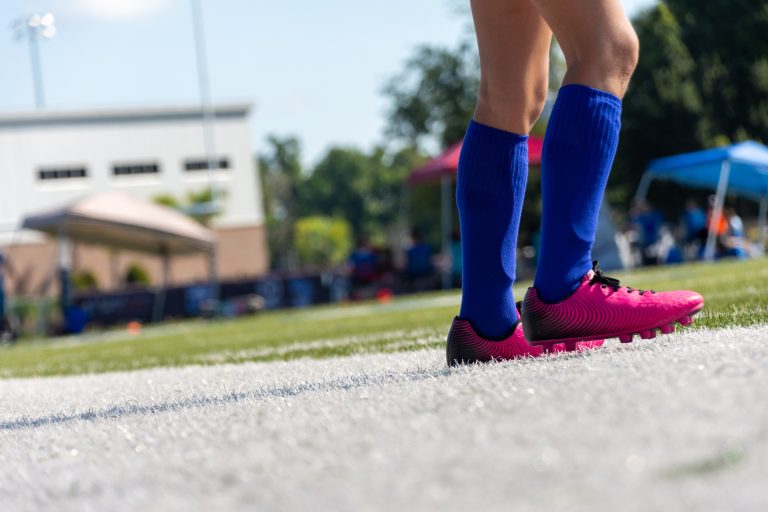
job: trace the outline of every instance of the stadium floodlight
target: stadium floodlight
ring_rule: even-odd
[[[40,109],[44,108],[45,100],[42,72],[40,61],[38,42],[39,38],[49,39],[55,36],[57,32],[55,24],[55,18],[52,13],[48,12],[43,14],[33,14],[27,17],[20,18],[12,24],[11,28],[15,33],[17,42],[27,38],[34,85],[36,107]]]
[[[220,212],[218,197],[219,193],[216,172],[218,168],[218,159],[216,147],[215,122],[215,111],[212,99],[208,66],[203,10],[200,0],[190,0],[190,6],[196,58],[196,67],[197,71],[204,145],[208,167],[209,186],[211,191],[210,201],[200,209],[207,209],[212,216]],[[209,264],[209,273],[211,292],[211,299],[216,303],[219,298],[218,267],[218,250],[215,243],[210,253]]]

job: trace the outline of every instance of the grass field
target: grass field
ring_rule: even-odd
[[[456,291],[404,297],[387,304],[368,303],[317,307],[301,310],[271,312],[248,318],[214,322],[192,321],[146,327],[141,334],[133,335],[120,331],[91,334],[76,338],[23,341],[12,347],[0,349],[0,374],[2,378],[93,373],[165,366],[203,365],[252,361],[287,360],[306,357],[317,358],[341,355],[400,351],[441,346],[450,320],[458,311],[459,295]],[[718,328],[730,326],[750,326],[768,323],[768,258],[745,262],[724,262],[713,264],[694,264],[640,270],[617,275],[623,282],[637,288],[664,290],[673,289],[692,289],[704,294],[706,309],[698,317],[694,328]],[[521,297],[527,283],[521,283],[516,289],[517,297]]]
[[[601,349],[477,365],[447,368],[442,341],[460,300],[456,292],[404,297],[387,304],[368,303],[278,312],[233,321],[176,323],[151,327],[136,336],[116,331],[63,340],[27,341],[0,351],[0,372],[4,377],[50,375],[44,378],[0,378],[0,510],[147,510],[350,510],[567,510],[573,512],[623,512],[725,510],[743,512],[768,510],[765,476],[768,457],[768,391],[768,260],[651,269],[620,276],[633,286],[658,289],[693,288],[704,293],[708,305],[695,326],[665,337],[623,345],[614,340]]]

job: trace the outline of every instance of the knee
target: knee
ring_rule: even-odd
[[[528,112],[528,120],[531,128],[534,125],[541,115],[545,107],[548,96],[548,85],[546,81],[535,85],[530,92],[528,103],[529,107]]]
[[[566,53],[568,72],[578,82],[599,87],[603,87],[618,95],[622,96],[637,65],[639,56],[639,40],[632,26],[628,22],[625,27],[595,34],[586,44],[570,54]]]
[[[533,84],[529,84],[521,89],[514,90],[502,87],[495,89],[485,84],[481,84],[478,96],[477,113],[494,125],[516,133],[529,133],[531,129],[540,116],[546,103],[548,90],[546,80]]]
[[[639,40],[633,28],[630,26],[618,33],[612,35],[608,44],[609,54],[607,57],[609,70],[610,74],[614,77],[628,82],[634,71],[637,65],[639,57]]]

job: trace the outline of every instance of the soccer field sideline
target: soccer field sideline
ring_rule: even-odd
[[[4,510],[28,509],[87,510],[249,509],[282,510],[486,509],[491,510],[765,510],[768,506],[763,470],[768,466],[768,326],[684,332],[624,347],[614,340],[598,351],[447,369],[442,349],[293,361],[153,369],[93,375],[0,380],[0,507]]]
[[[123,331],[97,332],[78,337],[50,340],[25,340],[10,348],[0,347],[0,378],[109,372],[156,367],[298,359],[306,357],[319,358],[367,353],[414,350],[441,347],[452,318],[459,310],[460,294],[456,291],[398,297],[387,303],[351,303],[319,306],[305,309],[272,311],[250,317],[206,322],[191,320],[149,326],[137,335]],[[756,326],[768,324],[768,258],[743,262],[737,261],[649,268],[619,275],[627,284],[646,289],[695,289],[705,296],[705,309],[696,319],[693,329],[735,326]],[[527,283],[521,282],[514,292],[521,297]]]

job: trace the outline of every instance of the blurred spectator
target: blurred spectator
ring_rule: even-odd
[[[434,276],[434,268],[431,261],[432,255],[432,250],[429,245],[423,241],[420,231],[414,227],[411,233],[412,246],[406,250],[406,261],[405,276],[407,280],[416,285],[420,289],[424,287],[419,285],[424,283],[424,282]]]
[[[660,212],[651,206],[645,201],[637,200],[633,202],[630,212],[631,221],[638,233],[638,243],[641,253],[642,265],[651,265],[658,264],[659,260],[655,245],[659,240],[660,233],[663,222],[663,218]]]
[[[685,230],[685,242],[691,242],[701,239],[702,233],[703,231],[706,237],[707,225],[707,217],[704,211],[695,200],[689,199],[686,203],[686,209],[682,216],[682,220]]]
[[[353,287],[360,287],[370,285],[376,278],[376,254],[371,246],[367,236],[361,234],[358,238],[356,247],[348,257],[348,261],[350,268],[350,276]]]
[[[719,218],[717,223],[715,232],[718,237],[722,237],[727,235],[729,227],[728,226],[728,222],[724,214]],[[709,229],[710,225],[713,221],[716,198],[714,195],[711,195],[708,200],[709,206],[707,216],[707,229]]]
[[[723,217],[727,223],[728,229],[728,234],[724,244],[726,248],[725,255],[744,259],[748,258],[743,222],[739,215],[733,207],[725,207]]]
[[[716,195],[710,195],[708,199],[707,228],[703,235],[703,240],[701,252],[701,257],[703,257],[705,248],[706,241],[710,227],[714,225],[715,229],[716,243],[715,256],[723,255],[727,250],[726,242],[729,231],[728,221],[725,214],[725,208],[719,218],[715,220],[715,211]]]

